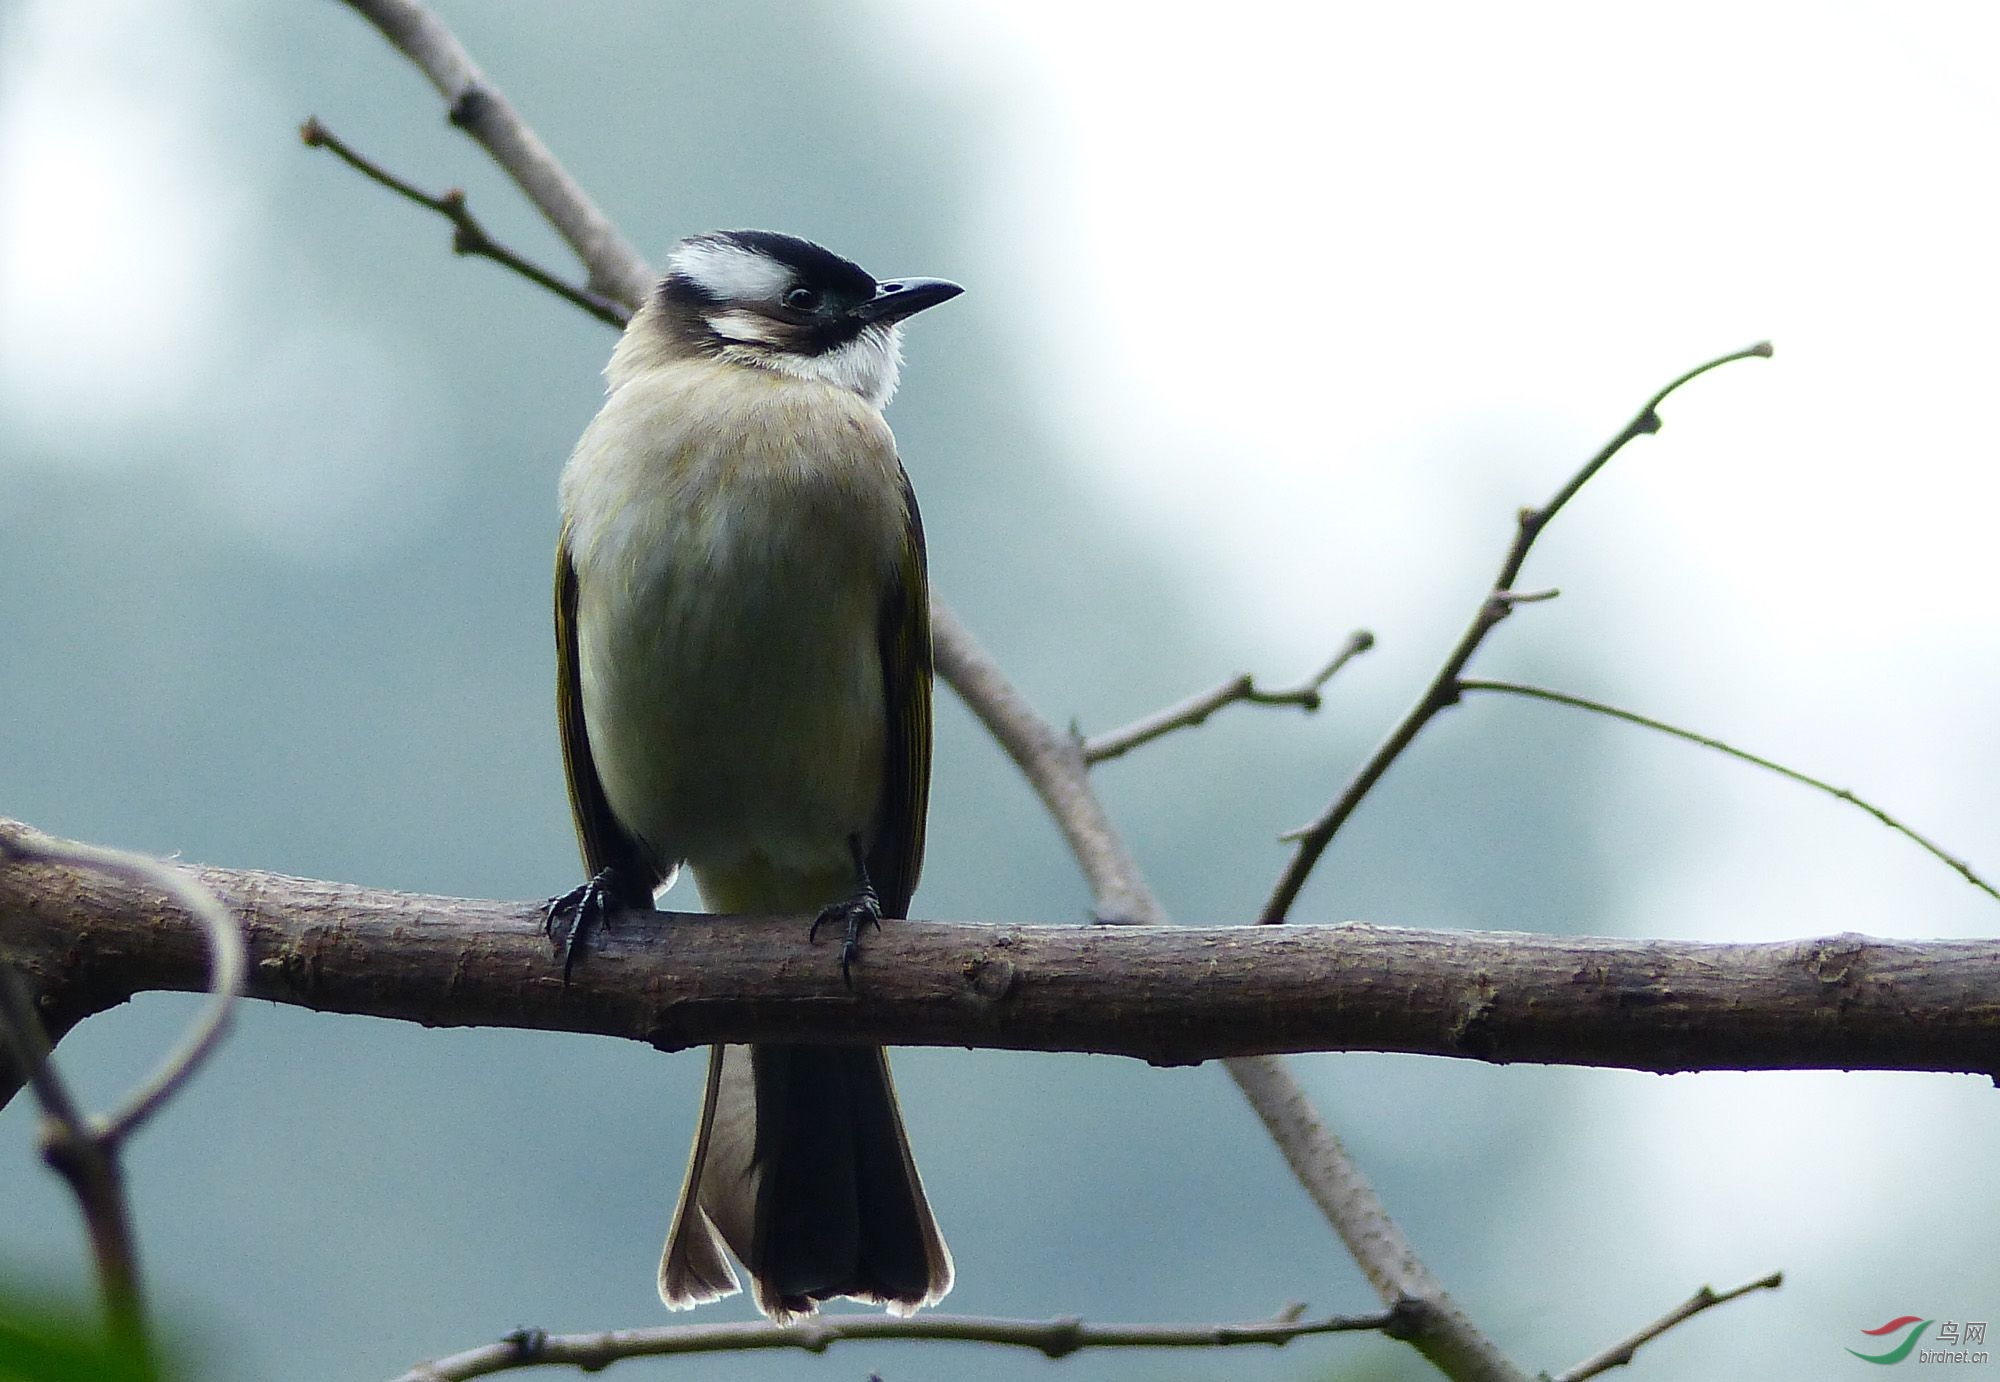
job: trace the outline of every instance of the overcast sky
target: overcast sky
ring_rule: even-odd
[[[1383,640],[1345,694],[1363,738],[1418,686],[1498,565],[1517,505],[1542,501],[1659,386],[1701,360],[1768,338],[1776,358],[1732,365],[1689,386],[1551,530],[1525,580],[1564,591],[1500,629],[1481,671],[1543,677],[1723,736],[1864,793],[2000,875],[2000,555],[1993,380],[2000,377],[2000,103],[1991,5],[1113,5],[886,1],[838,14],[854,82],[879,88],[884,110],[950,112],[909,137],[962,179],[944,262],[869,266],[962,279],[1007,362],[991,374],[1043,420],[1065,478],[1169,571],[1216,658],[1189,686],[1247,667],[1286,677],[1365,624]],[[342,243],[408,266],[411,216],[303,160],[288,131],[323,94],[297,72],[382,87],[323,113],[424,131],[410,171],[464,181],[475,161],[379,47],[275,51],[277,21],[230,0],[29,0],[0,13],[0,492],[165,482],[280,570],[330,582],[426,540],[491,458],[486,405],[456,393],[454,323],[429,336],[348,291],[355,261],[328,259],[301,226],[336,213],[373,216]],[[1482,1224],[1502,1334],[1611,1276],[1630,1288],[1604,1315],[1787,1266],[1785,1299],[1689,1329],[1688,1354],[1717,1376],[1754,1354],[1757,1376],[1823,1378],[1853,1331],[1907,1311],[1964,1318],[2000,1308],[1993,1262],[1994,1091],[1970,1079],[1839,1075],[1570,1078],[1567,1134],[1507,1144],[1545,1163],[1535,1188]],[[1457,713],[1464,734],[1590,746],[1603,781],[1591,819],[1556,847],[1609,862],[1618,893],[1579,929],[1704,938],[1993,933],[2000,906],[1861,815],[1700,751],[1625,731],[1550,730],[1545,707],[1477,703]],[[620,143],[654,99],[612,36],[638,12],[577,6],[578,47],[534,49],[532,9],[461,5],[448,11],[610,205],[631,207],[676,155]],[[895,225],[908,202],[761,198],[719,181],[699,205],[725,223],[770,216]],[[751,58],[755,85],[713,88],[676,129],[724,153],[789,80]],[[587,416],[602,341],[546,365],[552,436]],[[954,327],[925,319],[895,417],[940,396]],[[817,123],[801,119],[755,144],[791,152],[740,174],[754,188],[815,170]],[[512,313],[544,312],[464,266],[423,263],[425,281]],[[682,230],[660,220],[624,227],[654,258]],[[1490,1101],[1515,1071],[1451,1074]],[[306,20],[345,41],[354,21],[330,7]],[[1023,673],[1043,689],[1089,669],[1036,665]],[[1525,1284],[1507,1254],[1539,1253],[1547,1274]],[[1429,1154],[1417,1136],[1378,1150],[1414,1164]],[[108,588],[89,599],[117,611],[141,597]],[[1417,1113],[1363,1104],[1362,1123]],[[946,821],[937,849],[974,832]],[[39,569],[11,581],[88,579]]]

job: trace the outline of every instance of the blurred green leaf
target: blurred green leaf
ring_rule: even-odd
[[[159,1382],[160,1374],[150,1361],[128,1346],[116,1346],[106,1341],[95,1326],[83,1324],[58,1307],[0,1296],[0,1382]]]

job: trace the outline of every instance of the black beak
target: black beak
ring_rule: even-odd
[[[850,309],[849,316],[867,324],[881,324],[898,322],[918,312],[956,297],[964,291],[960,285],[942,279],[922,278],[904,278],[880,283],[873,298]]]

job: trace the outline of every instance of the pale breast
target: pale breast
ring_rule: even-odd
[[[819,385],[711,362],[687,362],[652,371],[619,387],[585,434],[564,475],[563,497],[579,588],[578,627],[581,691],[592,755],[613,811],[667,865],[685,859],[701,872],[737,872],[756,859],[790,873],[839,874],[846,868],[849,835],[869,833],[883,786],[886,721],[877,638],[880,606],[906,538],[900,475],[887,425],[861,401]]]

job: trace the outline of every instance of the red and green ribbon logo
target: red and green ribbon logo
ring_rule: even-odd
[[[1881,1354],[1868,1354],[1849,1348],[1848,1352],[1863,1361],[1883,1365],[1901,1364],[1915,1348],[1919,1340],[1932,1321],[1911,1314],[1893,1319],[1877,1328],[1862,1330],[1864,1334],[1881,1339],[1907,1329],[1907,1336],[1893,1348]]]

